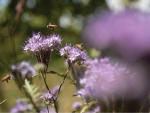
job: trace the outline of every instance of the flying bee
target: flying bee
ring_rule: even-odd
[[[84,44],[82,43],[80,44],[76,44],[75,46],[81,50],[83,50],[82,45]]]
[[[8,80],[12,79],[11,78],[11,77],[12,76],[8,75],[2,79],[3,83],[5,80],[8,84]]]
[[[47,28],[52,29],[53,29],[53,32],[56,27],[57,29],[57,26],[56,25],[52,25],[50,22],[48,26],[47,24]]]

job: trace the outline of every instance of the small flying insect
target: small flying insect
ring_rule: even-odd
[[[81,50],[83,50],[82,45],[84,44],[82,43],[80,44],[76,44],[75,46]]]
[[[12,79],[11,78],[11,77],[12,76],[8,75],[2,79],[3,83],[5,80],[8,84],[8,80]]]
[[[56,25],[52,25],[50,22],[48,26],[47,24],[47,28],[52,29],[53,29],[53,32],[56,27],[57,29],[57,26]]]

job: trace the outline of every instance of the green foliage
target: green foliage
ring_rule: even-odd
[[[40,93],[38,91],[39,88],[35,85],[31,85],[30,82],[26,79],[25,78],[25,83],[24,87],[27,92],[32,98],[32,100],[36,103],[39,99]]]

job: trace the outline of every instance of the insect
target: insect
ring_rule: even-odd
[[[48,26],[47,24],[47,28],[52,29],[53,29],[53,32],[56,27],[57,29],[57,26],[56,25],[52,25],[50,22]]]
[[[81,50],[83,50],[82,47],[83,43],[79,44],[74,45]]]
[[[8,75],[2,79],[3,83],[5,80],[8,84],[8,80],[12,79],[11,78],[11,77],[12,76]]]

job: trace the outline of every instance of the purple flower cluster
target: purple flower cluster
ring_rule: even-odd
[[[84,86],[84,89],[79,89],[78,92],[80,95],[81,93],[84,98],[85,96],[85,101],[86,101],[91,97],[95,100],[101,99],[105,97],[110,97],[113,95],[117,97],[117,98],[121,98],[123,94],[127,98],[136,98],[140,96],[141,96],[142,92],[145,91],[146,83],[145,85],[144,75],[137,71],[133,70],[127,71],[129,70],[125,67],[127,66],[123,66],[110,60],[110,58],[100,58],[102,59],[98,59],[90,60],[92,59],[87,60],[85,64],[91,69],[87,69],[84,74],[84,77],[79,80],[80,84]],[[138,86],[140,82],[141,86],[137,88],[137,84]]]
[[[60,35],[54,34],[49,35],[51,36],[45,36],[40,34],[42,33],[33,33],[33,35],[31,39],[30,37],[26,43],[26,44],[23,48],[23,49],[26,53],[30,53],[35,56],[36,56],[38,63],[42,63],[46,66],[46,70],[45,71],[47,70],[50,58],[51,53],[53,50],[58,48],[61,43],[62,40]]]
[[[16,102],[18,103],[11,109],[10,113],[19,113],[24,111],[28,112],[33,110],[33,107],[26,102],[22,102],[20,98],[19,99],[18,98]]]
[[[35,70],[34,69],[29,62],[26,62],[24,61],[16,65],[12,65],[11,68],[14,73],[13,77],[16,78],[14,77],[20,76],[19,79],[20,77],[24,80],[26,77],[29,81],[30,80],[32,76],[36,74]]]
[[[150,57],[150,43],[149,45],[150,39],[150,31],[149,33],[150,25],[150,14],[148,13],[144,13],[137,11],[128,9],[128,10],[125,11],[117,14],[112,12],[102,13],[98,16],[91,22],[86,25],[83,34],[83,40],[88,46],[95,47],[100,50],[110,50],[111,52],[114,51],[120,54],[121,56],[130,61],[135,61],[146,56],[146,57]]]
[[[77,62],[78,61],[80,61],[79,65],[80,64],[81,64],[87,59],[87,55],[85,50],[82,50],[77,47],[73,46],[70,45],[72,44],[66,44],[66,46],[60,49],[60,55],[64,58],[68,60],[69,62],[73,64]]]
[[[44,103],[49,104],[52,102],[52,95],[48,93],[44,93],[43,96],[40,97],[40,99],[42,99]]]
[[[29,38],[27,42],[26,43],[26,44],[23,48],[24,51],[28,53],[33,53],[35,54],[36,52],[47,51],[54,51],[52,50],[58,48],[58,47],[61,43],[62,40],[60,35],[54,34],[53,34],[49,36],[45,36],[43,35],[39,32],[40,33],[33,33],[33,34],[32,38]]]
[[[52,94],[49,94],[49,92],[43,94],[40,98],[41,99],[42,99],[44,103],[49,104],[51,101],[52,103],[52,95],[55,100],[55,98],[59,89],[59,86],[55,86],[55,87],[51,89]]]

